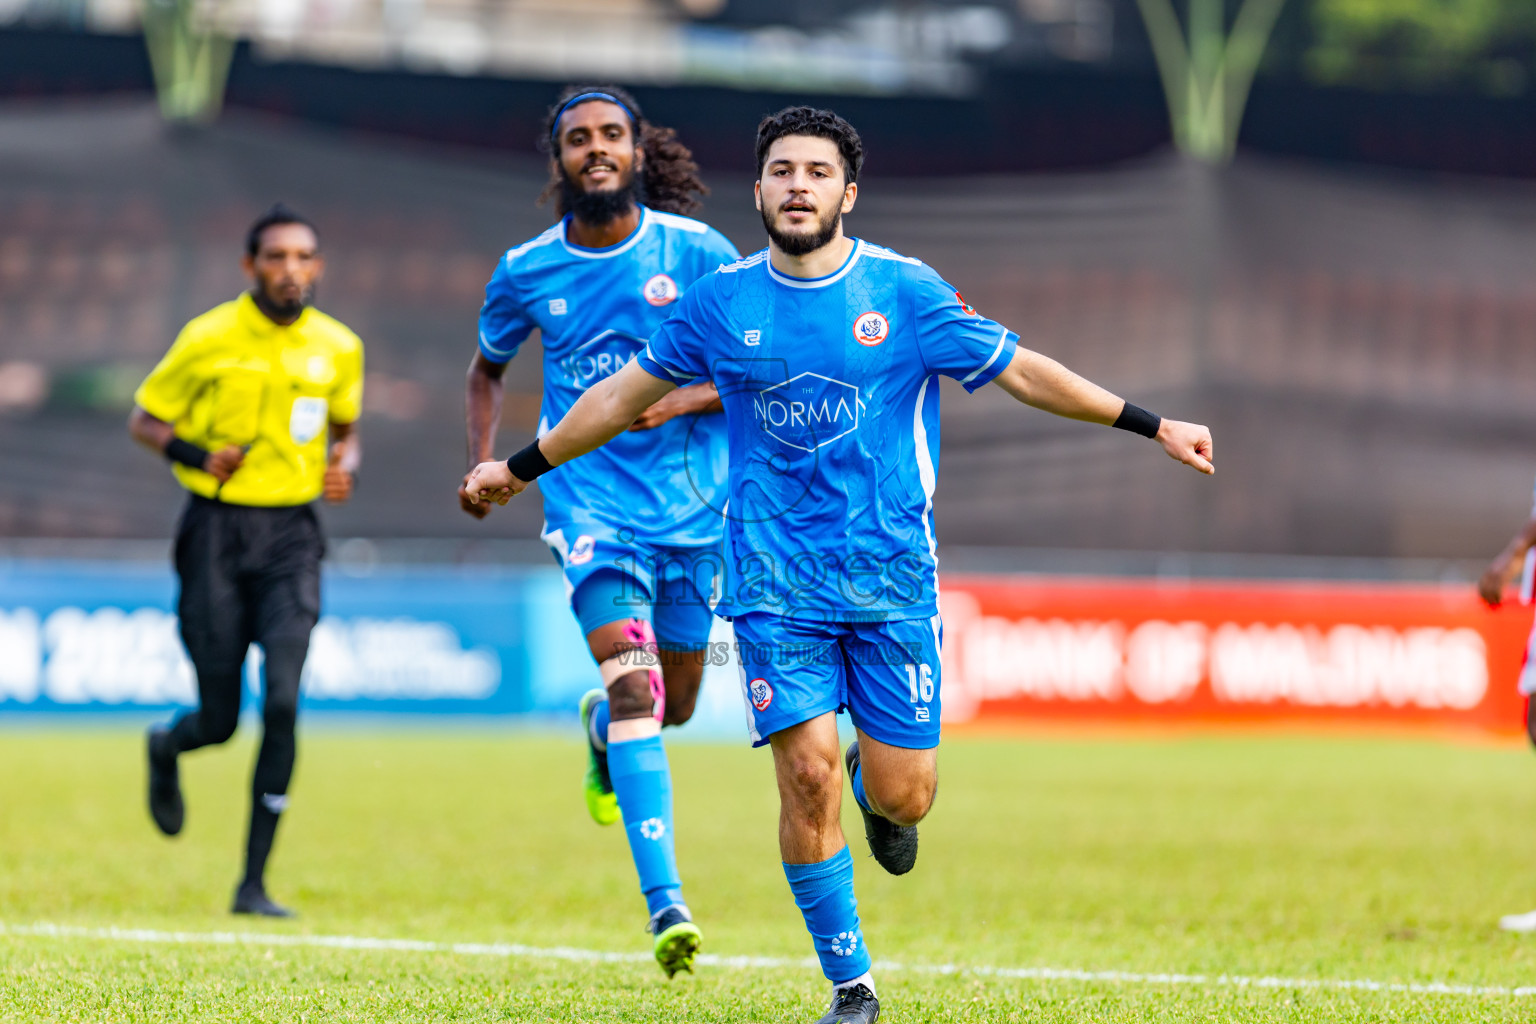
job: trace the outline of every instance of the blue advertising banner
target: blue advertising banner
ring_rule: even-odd
[[[597,683],[595,670],[569,606],[561,576],[553,567],[374,566],[360,575],[326,568],[323,585],[323,615],[313,634],[301,692],[306,711],[383,712],[502,716],[535,713],[572,716],[581,693]],[[25,559],[0,562],[0,716],[81,711],[166,711],[195,704],[195,678],[177,632],[175,579],[168,565],[156,563]],[[697,735],[744,736],[740,686],[733,656],[708,669],[698,711],[686,731]],[[259,689],[260,649],[253,647],[247,662],[247,684],[253,699]],[[716,652],[729,652],[729,626],[716,620]]]

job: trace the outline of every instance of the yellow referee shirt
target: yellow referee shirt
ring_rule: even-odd
[[[249,446],[243,464],[221,488],[213,475],[178,464],[171,466],[180,483],[192,493],[234,504],[254,506],[290,506],[311,502],[322,493],[328,450],[328,422],[351,423],[361,414],[363,366],[362,342],[349,328],[317,310],[308,307],[291,326],[278,325],[265,316],[247,293],[188,322],[167,354],[134,394],[136,403],[149,414],[173,425],[177,436],[213,452],[230,445]]]

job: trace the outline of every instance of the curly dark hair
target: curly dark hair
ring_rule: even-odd
[[[318,240],[320,232],[311,221],[279,201],[273,205],[258,218],[248,229],[245,242],[246,253],[253,258],[259,253],[263,233],[269,228],[277,226],[294,224],[308,227]]]
[[[762,171],[768,150],[774,141],[787,136],[804,135],[828,139],[837,145],[845,174],[845,183],[856,183],[864,156],[861,138],[852,125],[833,111],[805,106],[791,106],[765,117],[758,126],[756,141],[756,156],[758,173]]]
[[[550,178],[538,200],[539,206],[553,200],[558,214],[563,217],[567,212],[561,190],[563,172],[559,164],[559,142],[554,133],[556,120],[572,98],[588,92],[606,93],[619,100],[631,115],[631,129],[644,152],[644,159],[636,183],[639,200],[653,209],[676,214],[692,214],[702,206],[698,198],[710,193],[698,175],[698,167],[689,149],[678,140],[674,129],[651,124],[632,95],[622,88],[609,85],[573,85],[565,88],[547,112],[541,144],[550,153]]]

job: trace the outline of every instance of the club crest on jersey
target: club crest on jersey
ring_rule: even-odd
[[[567,558],[567,565],[582,565],[591,561],[594,555],[595,547],[595,538],[590,535],[581,535],[575,541]]]
[[[862,345],[871,347],[878,345],[884,341],[888,335],[889,325],[885,317],[877,312],[871,311],[863,314],[856,319],[853,326],[854,339]]]
[[[663,306],[672,302],[678,297],[678,288],[674,280],[669,276],[663,273],[654,275],[644,285],[642,293],[648,303],[654,306]]]
[[[759,711],[764,711],[771,705],[773,698],[773,692],[769,683],[763,678],[758,678],[751,681],[749,685],[749,692],[754,707]]]

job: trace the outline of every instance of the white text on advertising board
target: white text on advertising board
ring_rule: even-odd
[[[86,610],[64,606],[41,618],[32,608],[0,610],[0,702],[31,704],[41,699],[60,704],[192,704],[196,698],[192,669],[180,641],[175,615],[153,608]],[[494,651],[477,647],[465,648],[457,631],[447,623],[406,619],[338,619],[323,618],[313,633],[303,681],[304,692],[309,698],[329,700],[408,700],[485,699],[501,684],[501,663]]]
[[[1188,701],[1203,681],[1207,683],[1219,704],[1349,708],[1373,706],[1463,710],[1478,706],[1488,688],[1487,647],[1476,629],[1342,624],[1324,627],[1286,623],[1220,624],[1150,620],[1132,624],[1114,620],[990,616],[981,614],[973,597],[955,589],[945,593],[945,708],[955,718],[969,717],[981,701],[1024,699],[1081,703],[1133,700],[1150,706]]]

